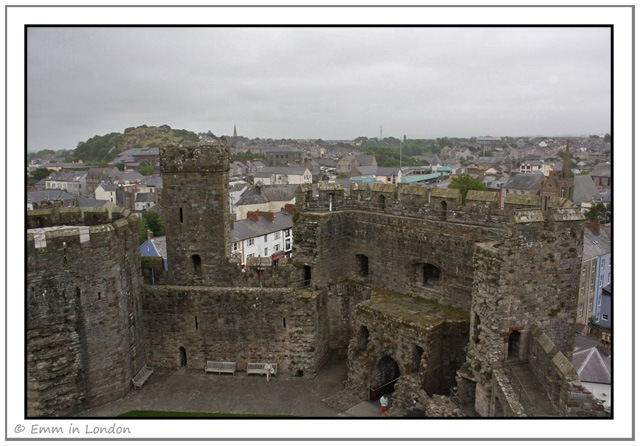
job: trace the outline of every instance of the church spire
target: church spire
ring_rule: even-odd
[[[569,147],[569,142],[567,139],[567,143],[564,158],[561,176],[568,179],[573,177],[573,173],[571,167],[571,161]]]

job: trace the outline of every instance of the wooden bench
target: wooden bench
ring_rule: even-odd
[[[236,370],[236,362],[209,361],[207,360],[205,370],[204,368],[205,373],[209,372],[218,373],[218,374],[223,373],[229,373],[234,374]]]
[[[268,371],[264,368],[267,363],[247,363],[247,375],[256,374],[262,375],[266,375]],[[277,363],[270,363],[273,370],[271,373],[274,377],[277,373]]]
[[[153,373],[153,368],[149,367],[145,364],[136,374],[132,379],[133,386],[137,389],[141,388],[142,386],[148,379]]]

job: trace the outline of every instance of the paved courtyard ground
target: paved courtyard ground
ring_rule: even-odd
[[[82,417],[112,418],[129,411],[140,410],[251,414],[272,414],[285,416],[322,418],[337,417],[380,417],[379,407],[376,402],[362,401],[343,391],[346,378],[346,364],[338,361],[328,366],[314,377],[272,377],[269,383],[264,376],[248,375],[244,372],[237,372],[233,375],[220,375],[185,369],[175,370],[155,370],[153,374],[141,389],[130,391],[125,398],[100,406],[79,414]]]

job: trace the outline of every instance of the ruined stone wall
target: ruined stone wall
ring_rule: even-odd
[[[67,416],[122,397],[131,389],[131,378],[145,363],[142,305],[139,292],[141,279],[137,218],[126,211],[109,212],[74,208],[67,208],[28,214],[27,226],[41,229],[27,232],[26,341],[27,348],[27,416]],[[86,226],[95,221],[105,223],[92,226]],[[44,228],[51,224],[56,228]]]
[[[540,211],[527,211],[514,214],[514,220],[501,243],[479,243],[474,256],[474,287],[471,319],[472,323],[471,357],[476,357],[486,365],[503,362],[508,359],[517,360],[526,360],[528,335],[534,323],[538,323],[557,345],[564,354],[570,357],[572,353],[582,247],[582,233],[584,220],[579,211],[575,211],[563,221],[554,220],[563,216],[554,211],[546,220]],[[513,332],[520,332],[517,351],[509,350],[509,343],[514,341]]]
[[[228,361],[236,362],[239,370],[246,370],[247,362],[278,362],[278,374],[293,375],[303,373],[306,378],[314,375],[328,354],[327,341],[328,330],[325,321],[320,319],[318,308],[325,305],[313,292],[301,290],[256,288],[222,288],[199,286],[148,286],[144,285],[144,309],[147,334],[148,362],[153,367],[176,369],[183,366],[195,370],[203,370],[207,360]],[[187,358],[181,358],[180,348],[183,348]]]
[[[537,324],[531,332],[531,342],[528,360],[537,378],[550,398],[556,402],[564,417],[610,417],[611,413],[601,401],[597,400],[589,390],[584,387],[580,381],[577,373],[568,359],[556,346],[554,342],[543,331]]]
[[[345,281],[326,287],[322,294],[325,298],[326,304],[326,317],[328,332],[328,347],[333,353],[339,357],[346,357],[349,343],[352,333],[352,328],[351,319],[356,305],[366,300],[370,297],[371,292],[370,288],[361,282],[355,281]]]
[[[399,379],[396,384],[394,398],[404,408],[414,407],[413,396],[423,393],[428,397],[440,394],[449,394],[450,388],[455,386],[455,372],[464,361],[468,332],[468,321],[466,312],[415,297],[405,296],[381,290],[373,290],[370,299],[355,306],[352,324],[352,335],[348,353],[348,385],[363,398],[369,399],[369,390],[378,388],[389,380],[388,370],[381,369],[385,357],[389,357],[398,365]]]
[[[473,278],[472,258],[475,242],[500,239],[502,233],[497,229],[376,213],[357,211],[337,211],[328,213],[301,213],[294,228],[296,243],[294,252],[295,262],[312,266],[312,285],[321,288],[345,280],[357,280],[374,287],[391,289],[399,292],[416,294],[465,309],[470,309]],[[439,271],[439,276],[425,284],[424,265],[434,265]]]

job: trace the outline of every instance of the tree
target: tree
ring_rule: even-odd
[[[585,215],[587,219],[592,220],[598,220],[599,222],[604,224],[612,222],[612,218],[611,205],[599,202],[594,205],[587,211]]]
[[[463,204],[465,202],[466,196],[469,190],[478,190],[482,191],[487,190],[487,187],[482,181],[467,174],[460,175],[462,176],[452,178],[449,188],[454,189],[460,190],[461,195]]]
[[[611,136],[608,132],[607,134],[605,134],[604,138],[604,142],[606,143],[610,143],[611,141]]]
[[[31,173],[36,183],[37,182],[48,177],[53,171],[43,167],[39,167]]]
[[[165,223],[162,214],[152,209],[145,212],[143,215],[139,225],[139,233],[141,244],[147,239],[147,231],[149,230],[153,232],[154,236],[161,236],[165,235]]]

